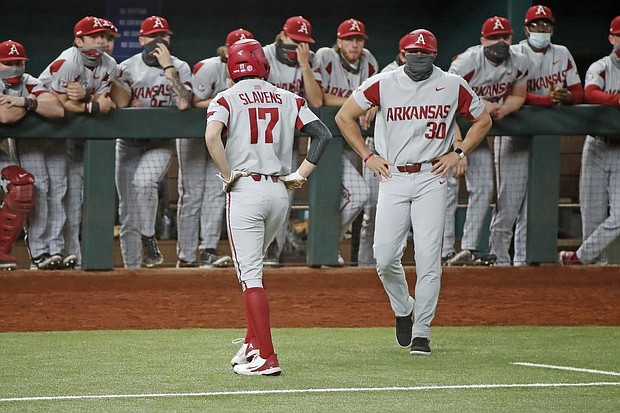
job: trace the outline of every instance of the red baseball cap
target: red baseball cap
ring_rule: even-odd
[[[229,47],[234,43],[239,40],[244,39],[254,39],[254,38],[253,34],[249,31],[241,28],[236,30],[232,31],[227,35],[225,43],[227,47]]]
[[[406,44],[411,43],[409,42],[414,42],[414,40],[412,40],[412,32],[410,32],[406,34],[399,40],[398,48],[399,46],[399,50],[404,50]]]
[[[121,35],[118,30],[116,26],[109,20],[105,19],[100,19],[103,21],[104,27],[106,27],[112,34],[115,38],[117,38],[121,37]]]
[[[513,30],[511,24],[507,18],[498,16],[494,16],[487,19],[482,26],[481,35],[485,37],[498,34],[512,34]]]
[[[554,23],[555,19],[550,8],[542,5],[534,5],[529,8],[526,13],[525,18],[525,24],[527,25],[533,21],[538,20],[545,19],[550,21]]]
[[[360,21],[356,19],[351,18],[342,22],[338,27],[337,34],[337,38],[341,39],[354,36],[360,36],[366,39],[368,39],[366,32],[365,25]]]
[[[287,19],[283,27],[284,33],[293,40],[298,42],[315,43],[315,40],[311,37],[311,33],[312,29],[310,22],[302,16],[295,16]]]
[[[11,61],[24,61],[28,59],[26,55],[24,46],[16,41],[8,40],[0,43],[0,62]]]
[[[159,16],[152,16],[145,19],[142,23],[140,27],[140,36],[150,36],[159,33],[165,33],[171,35],[174,33],[169,29],[169,25],[167,19]]]
[[[610,34],[616,35],[620,35],[620,15],[617,15],[612,21],[610,25]]]
[[[436,53],[438,49],[437,44],[436,38],[433,33],[425,29],[417,29],[406,35],[407,40],[403,42],[403,46],[401,50],[416,49],[421,49],[430,51]]]
[[[106,26],[106,21],[107,20],[91,16],[87,16],[82,19],[75,24],[74,29],[74,36],[75,38],[83,36],[113,30],[108,26]]]

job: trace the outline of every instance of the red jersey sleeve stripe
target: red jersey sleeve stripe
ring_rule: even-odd
[[[299,97],[294,100],[296,100],[297,110],[298,115],[296,119],[295,128],[300,131],[302,127],[303,129],[304,124],[301,120],[299,116],[299,112],[304,105],[305,103],[305,99]]]
[[[371,102],[373,106],[379,106],[380,104],[380,88],[379,81],[377,81],[365,90],[364,93],[365,97]]]
[[[217,101],[218,104],[226,108],[229,113],[230,113],[230,107],[228,103],[225,99],[224,97],[220,97]]]
[[[463,85],[459,85],[458,104],[458,112],[464,116],[469,120],[472,121],[474,118],[470,111],[470,107],[473,100],[473,96],[471,94]]]

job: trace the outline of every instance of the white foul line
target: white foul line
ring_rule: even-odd
[[[587,383],[537,383],[515,384],[484,384],[462,385],[426,386],[406,387],[360,388],[336,388],[314,389],[297,389],[263,390],[233,391],[181,393],[124,394],[99,395],[42,396],[26,397],[0,398],[0,402],[39,401],[100,399],[156,398],[179,397],[235,396],[242,395],[292,394],[307,393],[328,393],[361,392],[400,391],[450,390],[469,389],[490,389],[513,388],[529,388],[572,387],[615,386],[619,386],[620,382],[591,382]]]
[[[567,366],[560,366],[554,365],[540,364],[525,362],[514,362],[510,364],[516,365],[554,369],[572,371],[592,373],[615,376],[620,376],[619,372],[608,371],[596,370],[592,369],[578,368]]]

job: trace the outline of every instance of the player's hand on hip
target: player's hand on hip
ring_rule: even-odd
[[[69,100],[79,101],[85,98],[87,93],[85,89],[80,83],[76,82],[73,82],[67,85],[67,96]]]
[[[462,160],[459,155],[454,152],[450,152],[437,159],[437,162],[432,166],[431,171],[434,175],[444,176]]]
[[[226,193],[230,192],[235,183],[238,179],[242,177],[249,176],[249,173],[235,170],[231,170],[230,174],[228,178],[226,178],[220,173],[216,175],[223,183],[223,189]]]
[[[297,171],[280,177],[280,180],[284,183],[288,190],[300,189],[307,180],[308,179],[304,177],[299,173],[299,169]]]
[[[381,182],[392,177],[389,167],[394,164],[386,160],[380,156],[375,154],[368,159],[365,164],[379,179]]]

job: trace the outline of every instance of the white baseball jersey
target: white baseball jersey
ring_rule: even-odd
[[[232,86],[232,82],[228,72],[227,63],[223,62],[219,56],[209,58],[205,59],[195,64],[193,69],[192,80],[192,86],[194,95],[203,100],[207,99],[216,95],[220,92]]]
[[[270,72],[267,80],[279,88],[290,91],[301,96],[305,97],[305,92],[302,75],[302,69],[298,65],[294,67],[289,66],[278,61],[276,55],[276,48],[275,43],[262,47],[270,65]],[[310,62],[314,72],[314,77],[321,87],[321,74],[313,52],[310,53]]]
[[[358,62],[359,66],[359,73],[353,73],[346,70],[342,65],[340,61],[341,57],[333,48],[323,47],[318,50],[315,57],[316,61],[319,66],[322,80],[321,84],[325,92],[340,97],[349,97],[354,90],[366,79],[372,76],[378,72],[378,63],[372,54],[366,49],[364,49]]]
[[[510,95],[513,86],[518,86],[523,85],[527,81],[528,67],[529,63],[526,56],[521,53],[511,49],[508,58],[498,66],[493,66],[484,55],[484,49],[482,45],[478,45],[469,48],[454,59],[448,71],[464,78],[469,84],[479,97],[488,101],[503,103],[504,99]]]
[[[112,83],[119,76],[117,63],[112,57],[104,53],[100,64],[92,70],[85,67],[80,52],[75,46],[62,52],[60,56],[46,68],[39,78],[53,90],[59,93],[66,94],[68,84],[75,82],[79,82],[87,92],[93,94],[100,94],[109,92]]]
[[[14,88],[7,88],[4,82],[0,82],[0,94],[11,96],[23,97],[27,97],[31,94],[38,96],[48,91],[42,82],[36,78],[24,72],[22,79],[22,81],[18,87]]]
[[[568,49],[565,46],[550,44],[545,53],[540,53],[534,52],[527,42],[527,40],[524,40],[519,43],[511,46],[511,51],[514,50],[525,54],[529,61],[527,88],[528,93],[540,96],[548,96],[552,85],[560,84],[565,88],[580,83],[580,80],[574,60]]]
[[[612,61],[610,56],[608,55],[591,64],[586,74],[585,81],[585,89],[589,86],[598,86],[601,91],[611,94],[620,94],[620,69],[616,67]]]
[[[226,154],[230,167],[235,170],[268,175],[284,175],[291,172],[291,163],[295,129],[300,130],[306,124],[318,119],[308,107],[304,99],[292,93],[276,87],[265,81],[258,79],[242,80],[229,89],[220,93],[212,100],[207,112],[208,122],[219,121],[229,128],[226,146]]]
[[[140,52],[124,61],[119,65],[122,72],[122,76],[121,80],[131,88],[132,100],[140,101],[145,107],[175,106],[175,102],[170,93],[170,86],[162,67],[152,67],[145,64]],[[172,63],[177,71],[181,82],[188,91],[192,91],[191,74],[189,66],[186,62],[172,56]]]
[[[399,65],[396,61],[392,61],[392,62],[385,66],[381,71],[382,72],[387,72],[392,71],[403,65]]]
[[[366,80],[352,95],[358,105],[366,110],[373,106],[379,106],[375,126],[375,148],[380,156],[396,165],[427,162],[447,153],[453,144],[456,124],[455,119],[457,112],[471,120],[481,115],[484,110],[484,105],[465,80],[459,76],[445,72],[434,65],[433,73],[426,81],[414,82],[405,74],[403,66],[390,72],[384,72]],[[404,139],[395,137],[408,137]]]

